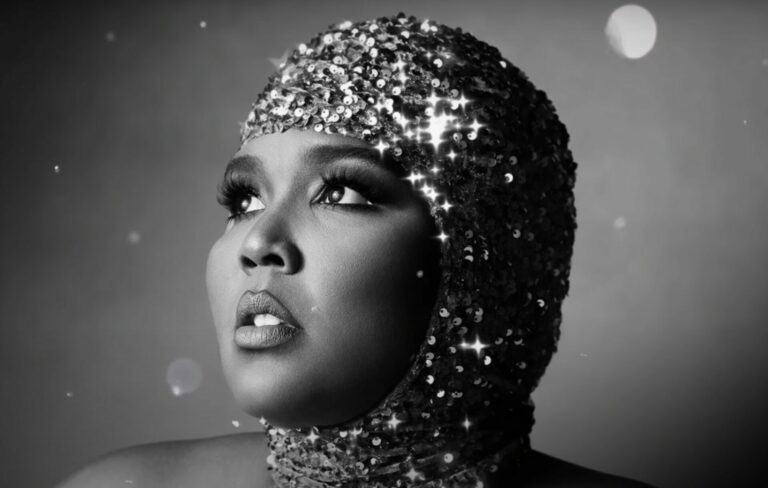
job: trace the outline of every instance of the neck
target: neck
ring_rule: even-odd
[[[506,472],[515,471],[530,448],[529,435],[533,421],[533,407],[530,400],[496,409],[486,408],[471,417],[465,415],[460,419],[448,414],[450,409],[428,412],[422,406],[417,411],[402,404],[384,405],[357,421],[331,427],[293,428],[280,428],[264,422],[270,454],[267,460],[276,486],[288,488],[382,488],[386,487],[417,488],[490,486],[489,480],[502,468]],[[403,412],[414,414],[407,419]]]

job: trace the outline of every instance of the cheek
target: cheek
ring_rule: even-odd
[[[426,327],[426,318],[419,290],[421,279],[417,277],[417,271],[426,268],[425,257],[426,236],[412,228],[401,226],[392,228],[380,227],[369,227],[346,233],[324,243],[317,251],[322,258],[316,261],[323,264],[310,273],[314,294],[323,309],[323,336],[339,358],[339,353],[368,362],[391,360],[402,365],[414,350]]]
[[[237,271],[234,264],[236,257],[232,241],[223,237],[214,243],[209,252],[206,264],[206,286],[215,327],[220,331],[234,321],[235,317],[233,300],[236,300],[234,287],[236,283],[233,271]]]

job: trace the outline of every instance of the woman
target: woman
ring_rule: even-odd
[[[648,486],[580,467],[531,450],[529,436],[534,421],[531,395],[557,346],[562,302],[567,293],[575,226],[573,191],[576,165],[567,146],[568,134],[547,97],[494,48],[459,30],[402,15],[334,26],[297,48],[270,80],[254,104],[241,133],[241,146],[226,169],[218,200],[230,213],[224,234],[211,248],[207,269],[207,284],[225,377],[243,410],[261,419],[266,432],[159,444],[120,450],[85,468],[62,486],[168,486],[389,487]]]

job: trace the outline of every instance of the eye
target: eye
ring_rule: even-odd
[[[324,203],[330,205],[366,206],[373,205],[371,202],[356,191],[349,187],[338,183],[332,183],[326,187],[326,189],[321,196],[319,203]]]
[[[257,196],[253,194],[247,194],[239,200],[235,209],[235,214],[243,214],[259,210],[266,208],[265,206]]]

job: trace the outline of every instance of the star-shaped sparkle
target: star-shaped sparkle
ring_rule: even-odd
[[[406,179],[407,179],[413,184],[414,184],[418,181],[422,180],[425,176],[417,172],[416,173],[412,172]]]
[[[463,422],[462,421],[462,426],[468,431],[472,424],[467,416],[465,416],[465,418]]]
[[[446,235],[442,230],[440,234],[440,235],[436,236],[443,242],[444,242],[448,239],[448,235]]]
[[[381,154],[383,154],[384,150],[385,150],[390,147],[388,144],[383,141],[384,140],[379,139],[378,143],[374,146],[380,153]]]
[[[463,110],[469,101],[469,100],[464,97],[464,94],[461,94],[460,98],[457,101]]]
[[[441,101],[442,99],[436,95],[437,94],[433,91],[430,96],[426,99],[433,107],[437,105],[437,103]]]
[[[391,418],[386,422],[389,426],[391,429],[396,430],[398,425],[404,422],[404,421],[397,418],[396,414],[393,414]]]
[[[306,439],[313,443],[318,439],[319,439],[319,437],[315,431],[313,429],[306,437]]]
[[[427,197],[434,201],[440,194],[436,192],[434,188],[428,185],[425,185],[421,190]]]
[[[485,344],[480,341],[479,336],[476,335],[475,343],[470,344],[463,341],[460,346],[465,349],[473,349],[479,357],[483,349],[489,347],[489,345]]]
[[[442,207],[444,211],[448,212],[448,211],[453,205],[446,201],[441,205],[441,209]]]
[[[410,469],[404,476],[408,478],[413,482],[417,480],[418,479],[424,479],[423,475],[421,472],[417,471],[412,467]]]
[[[433,115],[429,120],[429,127],[420,132],[424,132],[429,133],[431,138],[429,142],[437,149],[440,143],[443,142],[442,136],[445,132],[449,122],[453,120],[456,117],[444,114],[439,115]]]
[[[469,127],[473,129],[472,130],[476,132],[481,128],[484,126],[481,124],[475,119],[473,122]]]
[[[453,161],[457,155],[452,149],[447,155],[450,160]]]
[[[405,64],[402,60],[398,59],[398,61],[392,64],[392,67],[397,70],[402,70],[405,65]]]

